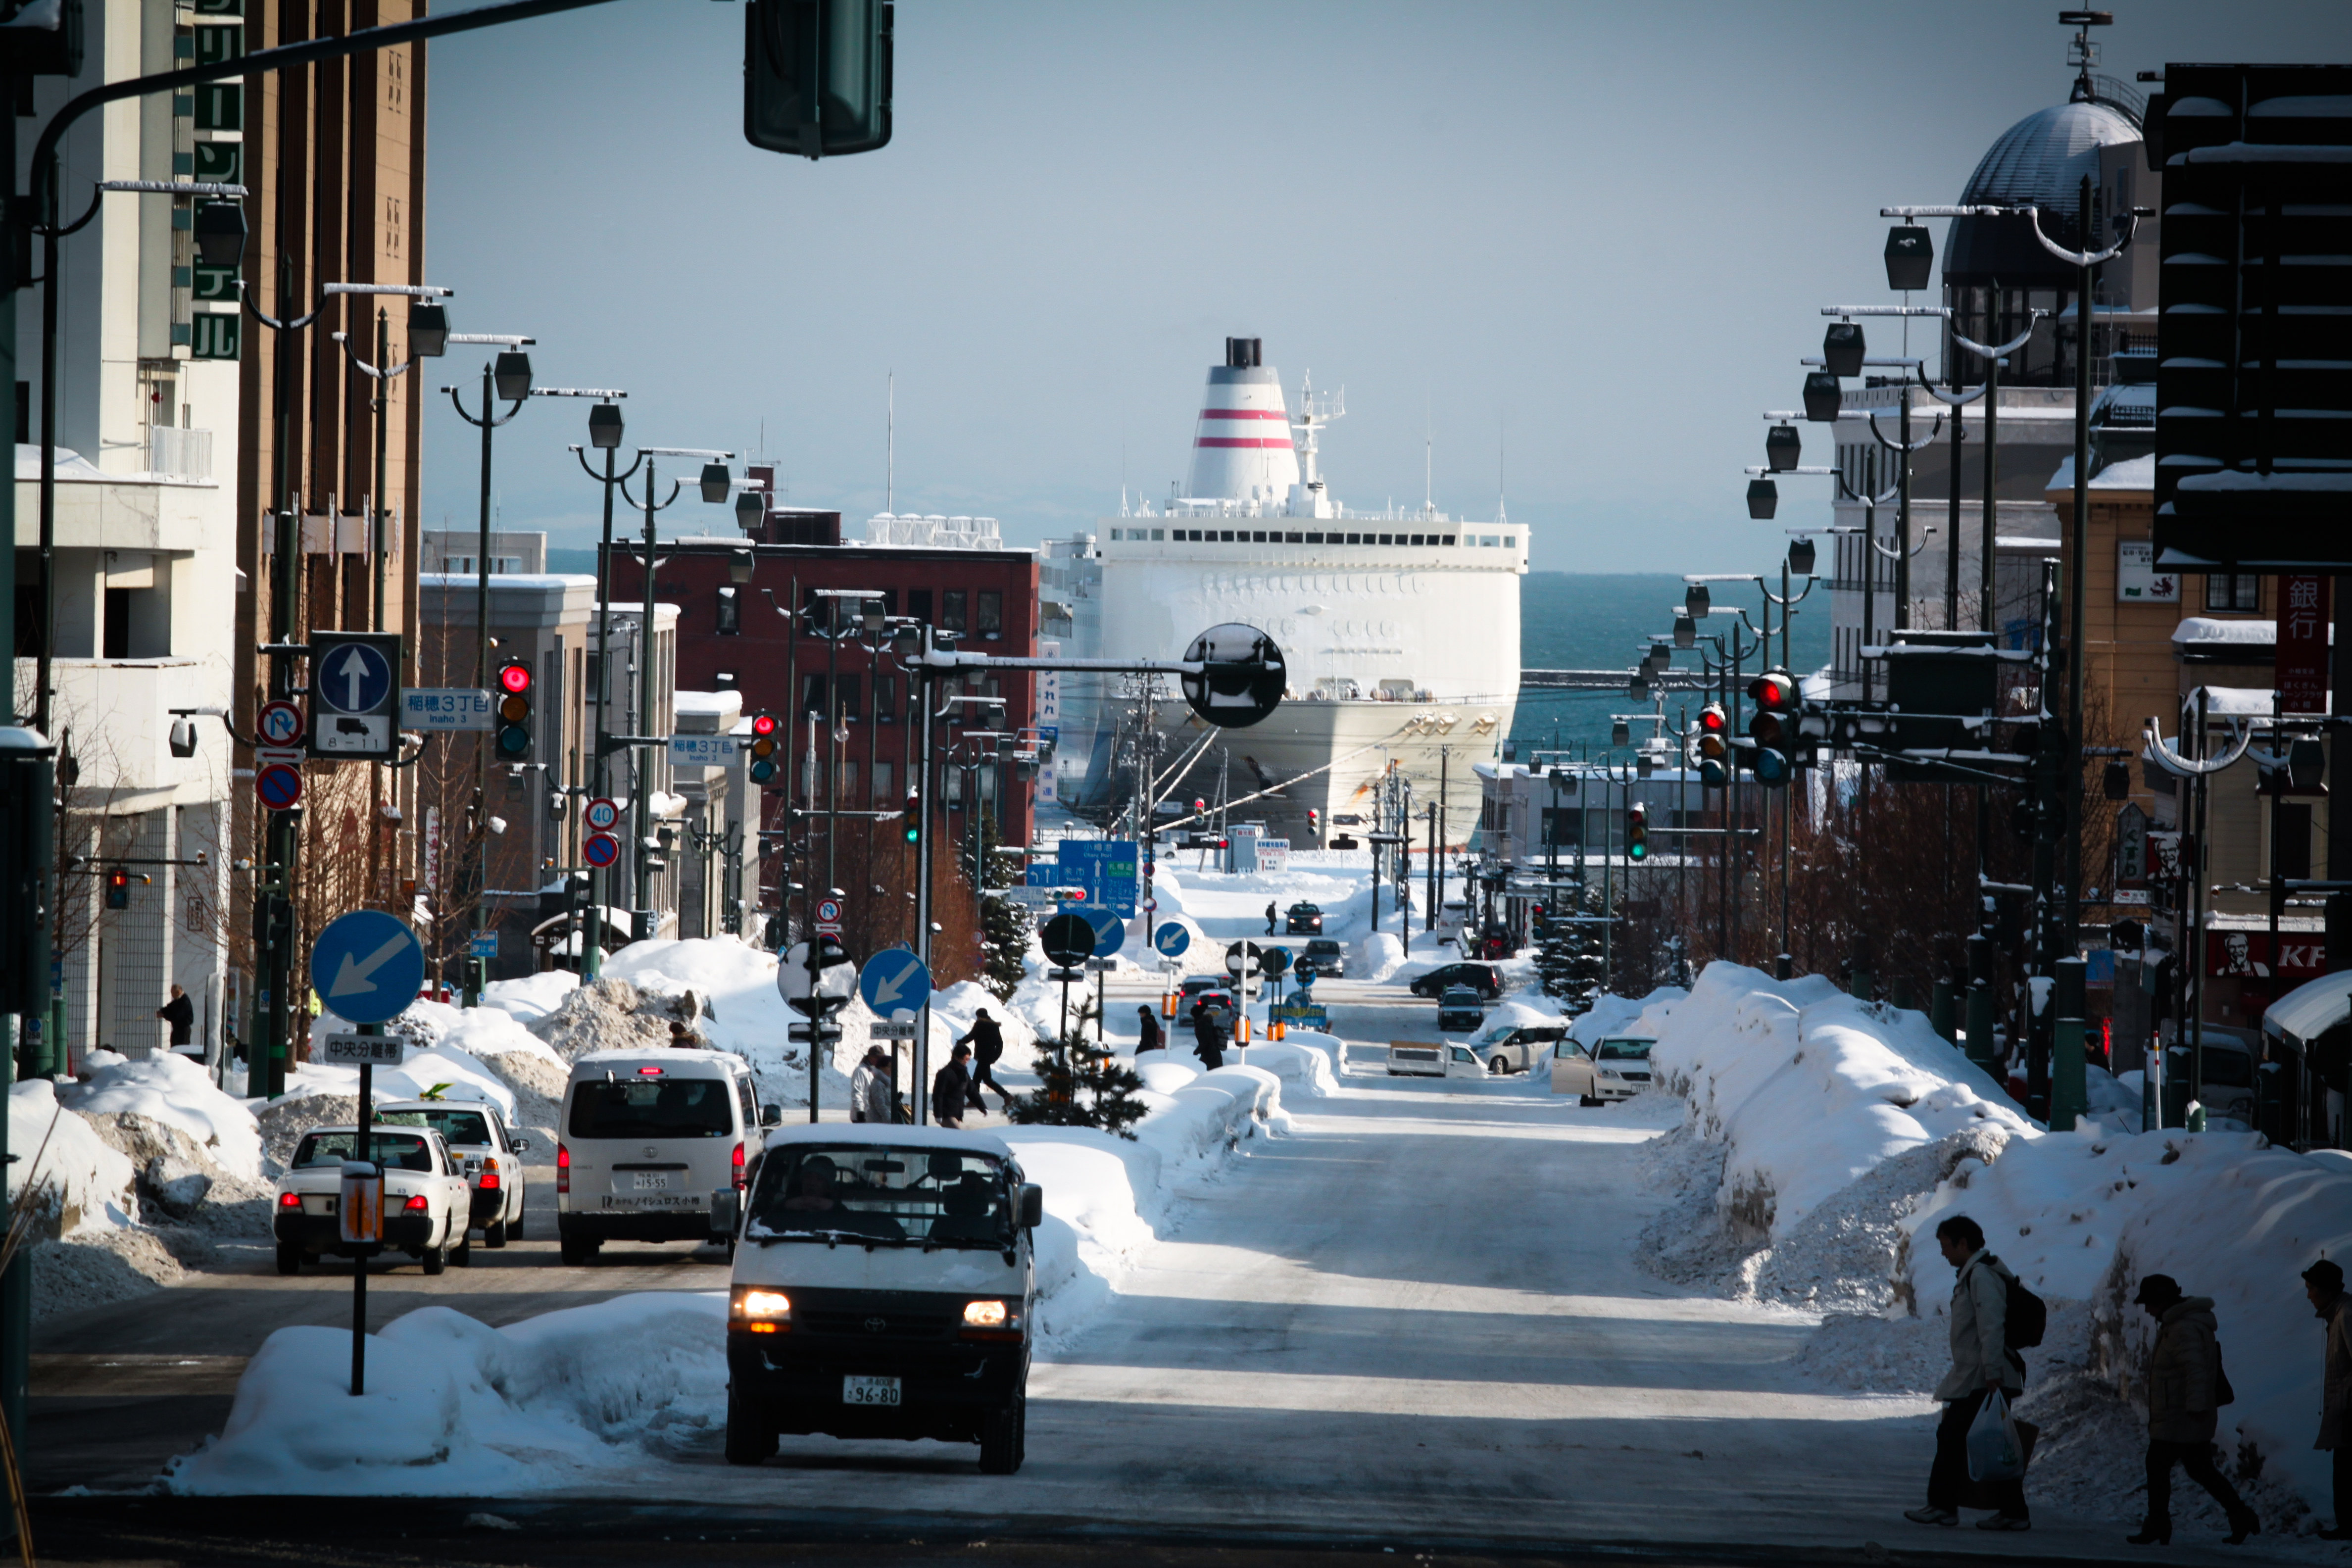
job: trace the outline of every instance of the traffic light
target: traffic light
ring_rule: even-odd
[[[775,757],[778,747],[779,724],[772,713],[763,710],[754,714],[751,721],[751,736],[749,775],[752,784],[765,785],[775,776],[779,766]]]
[[[108,870],[105,906],[110,910],[128,910],[128,896],[131,876],[126,868],[117,867]]]
[[[816,159],[876,150],[889,142],[892,129],[893,6],[886,0],[752,0],[747,7],[743,125],[747,142],[762,149]]]
[[[1648,853],[1646,820],[1646,806],[1639,803],[1633,803],[1627,805],[1626,830],[1627,852],[1629,860],[1637,862],[1646,859]]]
[[[1707,788],[1721,788],[1727,783],[1729,775],[1728,763],[1729,742],[1727,715],[1721,703],[1710,703],[1701,710],[1698,719],[1698,732],[1694,742],[1701,784]]]
[[[496,732],[496,751],[502,762],[520,762],[528,757],[531,742],[530,724],[533,696],[533,674],[529,661],[510,658],[502,661],[497,674],[498,726]]]
[[[1319,829],[1320,815],[1318,809],[1309,808],[1307,813],[1307,817],[1309,837],[1319,842]]]
[[[904,841],[911,845],[919,841],[920,835],[920,802],[918,791],[910,788],[906,797],[902,827]]]
[[[1748,737],[1754,742],[1753,770],[1759,784],[1776,787],[1786,784],[1794,767],[1797,744],[1796,720],[1801,704],[1798,686],[1787,672],[1774,669],[1759,676],[1748,686],[1748,693],[1757,710],[1748,727]]]

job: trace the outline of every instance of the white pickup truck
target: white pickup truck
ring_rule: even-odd
[[[1388,1048],[1387,1071],[1391,1076],[1417,1076],[1444,1078],[1484,1078],[1487,1070],[1467,1047],[1449,1042],[1392,1041]]]

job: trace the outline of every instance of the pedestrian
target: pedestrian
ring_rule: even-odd
[[[1139,1057],[1146,1052],[1165,1049],[1165,1039],[1154,1010],[1148,1005],[1139,1006],[1139,1025],[1136,1055]]]
[[[1266,934],[1270,936],[1276,933],[1277,909],[1276,901],[1270,900],[1265,910]]]
[[[202,1051],[191,1044],[194,1015],[194,1005],[179,984],[169,985],[170,999],[154,1016],[169,1024],[169,1048],[176,1054],[202,1057]]]
[[[895,1121],[892,1105],[887,1056],[884,1047],[877,1045],[869,1047],[860,1063],[851,1076],[850,1116],[853,1121],[889,1123]]]
[[[2315,1448],[2331,1451],[2335,1524],[2317,1533],[2327,1540],[2352,1540],[2352,1432],[2347,1426],[2347,1406],[2352,1406],[2352,1298],[2346,1295],[2344,1272],[2337,1263],[2322,1258],[2302,1272],[2307,1297],[2318,1317],[2326,1323],[2323,1378],[2323,1415]]]
[[[2259,1520],[2216,1467],[2212,1456],[2220,1405],[2228,1401],[2211,1298],[2186,1297],[2176,1280],[2160,1273],[2145,1276],[2134,1299],[2158,1325],[2149,1357],[2147,1379],[2148,1441],[2146,1458],[2147,1511],[2138,1532],[2126,1539],[2132,1544],[2170,1543],[2172,1524],[2169,1513],[2171,1472],[2177,1463],[2224,1507],[2230,1527],[2226,1543],[2240,1544],[2260,1529]]]
[[[673,1048],[700,1048],[702,1043],[696,1036],[690,1025],[682,1020],[673,1019],[668,1026],[670,1037],[669,1044]]]
[[[972,1026],[957,1043],[971,1045],[973,1060],[969,1089],[969,1103],[972,1110],[985,1112],[983,1089],[993,1089],[999,1096],[1004,1114],[1009,1115],[1013,1099],[993,1076],[992,1067],[1002,1058],[1004,1048],[1000,1026],[985,1007],[978,1009]]]
[[[952,1047],[950,1060],[936,1073],[931,1088],[933,1121],[940,1127],[961,1130],[971,1087],[971,1074],[965,1064],[971,1053],[968,1046],[959,1043]]]
[[[1915,1523],[1957,1526],[1961,1497],[1970,1482],[1966,1440],[1972,1422],[1993,1392],[2011,1398],[2021,1390],[2025,1364],[2007,1342],[2007,1307],[2014,1274],[1986,1248],[1982,1228],[1969,1217],[1953,1214],[1938,1223],[1935,1234],[1942,1256],[1957,1269],[1949,1312],[1952,1367],[1934,1393],[1944,1403],[1925,1507],[1905,1511]],[[1989,1483],[1997,1511],[1977,1523],[1984,1531],[2025,1531],[2031,1528],[2021,1477]]]
[[[1196,1044],[1194,1053],[1209,1071],[1223,1067],[1223,1050],[1226,1038],[1225,1032],[1214,1010],[1196,1005],[1194,1016]]]

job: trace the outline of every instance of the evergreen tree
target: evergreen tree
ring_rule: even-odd
[[[990,897],[986,891],[1012,887],[1017,882],[1013,858],[997,853],[999,839],[993,813],[982,813],[979,865],[971,864],[969,838],[964,841],[963,861],[967,880],[981,889],[981,929],[982,984],[1001,1000],[1009,1002],[1025,973],[1025,956],[1034,928],[1029,910],[1003,898]]]
[[[1090,997],[1080,1005],[1067,1035],[1060,1039],[1040,1037],[1034,1069],[1040,1080],[1037,1091],[1016,1098],[1008,1114],[1015,1123],[1094,1127],[1132,1140],[1131,1124],[1144,1117],[1149,1108],[1137,1097],[1144,1084],[1133,1068],[1119,1064],[1112,1052],[1087,1039],[1087,1028],[1098,1012]]]
[[[1571,1015],[1588,1010],[1607,982],[1602,956],[1601,927],[1592,922],[1559,918],[1568,915],[1598,915],[1605,911],[1600,889],[1590,885],[1558,900],[1538,942],[1536,965],[1545,994],[1565,1000]]]

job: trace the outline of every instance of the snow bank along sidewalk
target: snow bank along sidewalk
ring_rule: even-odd
[[[1628,1032],[1654,1035],[1658,1090],[1684,1099],[1682,1124],[1651,1148],[1649,1172],[1675,1200],[1643,1234],[1643,1262],[1667,1278],[1825,1313],[1822,1331],[1799,1360],[1819,1374],[1872,1393],[1927,1389],[1943,1372],[1951,1272],[1931,1238],[1937,1221],[1963,1212],[1983,1226],[1990,1247],[2053,1310],[2044,1346],[2032,1352],[2024,1415],[2046,1428],[2028,1485],[2036,1498],[2075,1511],[2133,1519],[2140,1513],[2143,1372],[2154,1326],[2130,1300],[2146,1274],[2170,1274],[2189,1295],[2213,1296],[2235,1403],[2222,1410],[2219,1442],[2269,1529],[2309,1531],[2330,1504],[2326,1459],[2310,1447],[2318,1425],[2320,1337],[2297,1276],[2313,1258],[2352,1250],[2352,1156],[2293,1154],[2250,1132],[2043,1131],[1919,1014],[1853,1000],[1820,976],[1780,983],[1738,965],[1708,966],[1688,997],[1644,1006]],[[2175,1489],[2176,1517],[2192,1533],[2208,1501],[2196,1488]]]
[[[350,1396],[348,1330],[301,1326],[273,1332],[247,1367],[223,1435],[168,1466],[160,1482],[172,1493],[506,1495],[643,1482],[645,1465],[708,1452],[724,1426],[724,1292],[643,1292],[493,1329],[446,1308],[423,1308],[395,1320],[373,1337],[366,1393],[355,1406]],[[1050,1347],[1104,1304],[1138,1253],[1168,1229],[1187,1183],[1211,1174],[1254,1140],[1286,1131],[1277,1076],[1256,1066],[1199,1073],[1170,1061],[1145,1067],[1152,1109],[1129,1141],[1084,1128],[995,1128],[1045,1193],[1045,1221],[1035,1236],[1041,1342]]]

